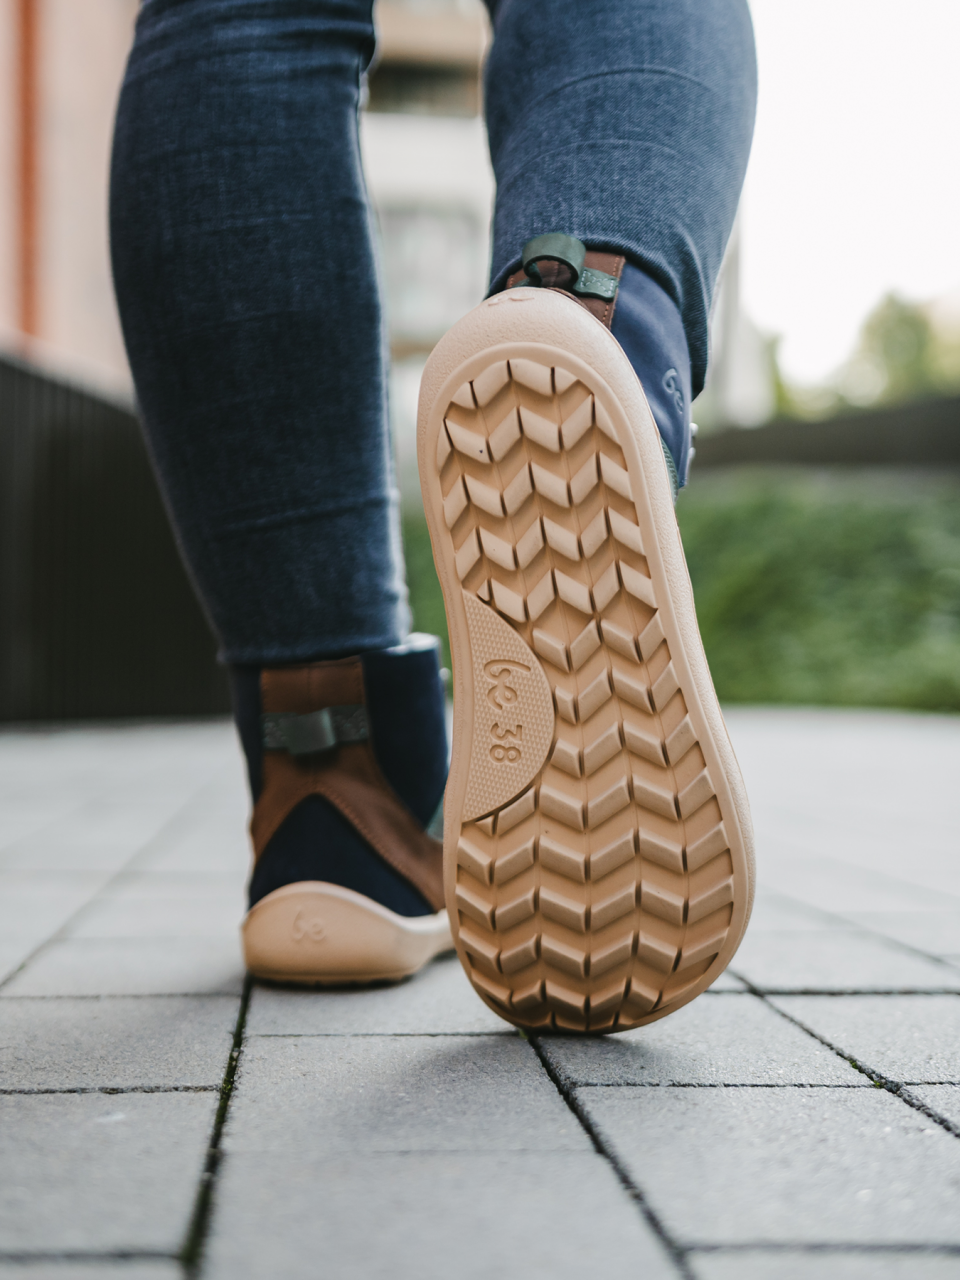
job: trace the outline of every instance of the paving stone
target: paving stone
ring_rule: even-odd
[[[749,930],[731,964],[733,972],[761,990],[782,991],[960,990],[960,971],[915,955],[864,933],[835,931],[753,932]]]
[[[943,956],[960,953],[960,911],[926,911],[850,912],[846,917],[851,923],[893,939],[905,945],[935,956]]]
[[[75,798],[61,796],[58,802],[49,797],[50,803],[41,803],[10,792],[7,787],[0,786],[0,854],[10,844],[33,835],[71,809],[76,803]]]
[[[99,1259],[88,1263],[34,1262],[19,1264],[0,1264],[0,1280],[182,1280],[183,1268],[172,1260],[153,1259],[136,1261]]]
[[[12,939],[3,937],[0,941],[0,983],[2,983],[15,972],[26,960],[39,943],[29,938]]]
[[[960,717],[774,708],[732,712],[729,721],[752,803],[764,882],[828,910],[905,910],[912,890],[925,890],[941,896],[948,890],[960,897],[960,869],[956,857],[955,815],[951,808],[960,761]],[[847,864],[850,895],[843,908],[838,905],[843,886],[836,877],[820,879],[812,852],[833,854],[835,867]],[[904,785],[904,760],[925,797],[919,810]]]
[[[539,1043],[566,1085],[711,1085],[716,1084],[789,1085],[798,1084],[871,1086],[861,1073],[751,995],[704,995],[670,1016],[638,1029],[606,1038],[543,1037]]]
[[[157,997],[77,999],[29,998],[0,1000],[0,1089],[52,1089],[220,1086],[235,1029],[239,1003],[236,997]]]
[[[520,1036],[418,1037],[360,1037],[254,1038],[247,1043],[240,1063],[239,1086],[230,1105],[225,1141],[229,1151],[302,1151],[357,1155],[393,1151],[446,1151],[591,1150],[590,1142],[549,1079],[530,1046]]]
[[[0,998],[11,996],[159,995],[164,994],[239,994],[244,979],[238,936],[210,939],[68,939],[46,947],[0,991]]]
[[[107,851],[111,859],[124,850],[130,855],[143,848],[160,833],[183,806],[184,799],[177,795],[166,795],[160,804],[155,798],[132,803],[129,797],[123,804],[111,804],[95,801],[82,805],[40,830],[8,847],[2,855],[4,865],[35,865],[34,860],[78,850],[95,858],[97,849]]]
[[[490,1010],[473,991],[455,954],[439,958],[409,981],[393,986],[362,990],[298,991],[255,986],[246,1023],[248,1035],[353,1035],[458,1034],[497,1033],[516,1035],[515,1029]],[[723,974],[710,990],[741,992],[747,990],[740,980]]]
[[[927,1254],[914,1251],[873,1251],[856,1254],[819,1249],[807,1252],[774,1250],[733,1250],[715,1254],[695,1255],[690,1260],[694,1275],[699,1280],[793,1280],[886,1280],[955,1280],[960,1273],[960,1257],[941,1254]]]
[[[246,814],[231,810],[222,816],[202,822],[161,841],[142,858],[138,865],[149,871],[178,873],[184,877],[212,872],[225,872],[235,876],[238,884],[243,885],[248,877],[251,863],[251,850],[245,830]]]
[[[96,895],[106,882],[109,873],[85,872],[65,872],[55,873],[0,869],[0,935],[6,939],[14,936],[33,939],[35,945],[55,932]]]
[[[76,921],[71,923],[67,936],[74,938],[139,938],[236,937],[245,909],[245,897],[242,878],[226,873],[188,877],[162,872],[141,872],[127,875],[88,905]]]
[[[916,1098],[950,1122],[960,1131],[960,1086],[953,1084],[944,1084],[931,1086],[911,1087],[908,1091],[911,1096]]]
[[[479,1001],[450,958],[402,986],[352,994],[256,990],[248,1038],[228,1128],[210,1252],[210,1275],[354,1276],[449,1275],[452,1244],[459,1274],[581,1277],[597,1267],[646,1276],[675,1275],[638,1213],[546,1077],[530,1048]],[[864,1078],[753,997],[715,994],[744,988],[729,971],[701,1001],[628,1037],[547,1042],[571,1080],[610,1074],[607,1087],[580,1089],[663,1217],[687,1240],[747,1247],[693,1256],[700,1280],[806,1279],[813,1258],[819,1276],[940,1279],[944,1262],[960,1276],[960,1256],[803,1251],[788,1244],[955,1242],[958,1140],[894,1096],[865,1086]],[[62,893],[70,872],[124,873],[76,920],[76,936],[45,948],[2,993],[239,990],[240,967],[234,919],[250,859],[244,829],[247,805],[234,730],[226,724],[0,735],[0,911],[5,878],[50,867]],[[778,710],[733,713],[734,734],[755,809],[765,883],[736,971],[746,962],[786,989],[960,988],[960,968],[932,964],[856,929],[858,920],[888,937],[960,958],[952,921],[960,912],[953,785],[960,762],[960,718]],[[75,1138],[77,1112],[0,1126],[0,1142],[23,1138],[28,1157],[8,1164],[29,1174],[33,1218],[12,1212],[42,1243],[16,1247],[176,1251],[192,1204],[215,1095],[139,1094],[0,1098],[17,1106],[80,1103],[108,1108],[90,1142]],[[0,1047],[13,1009],[16,1071],[42,1079],[130,1078],[144,1061],[174,1082],[221,1076],[237,1000],[37,1000],[0,999]],[[169,1101],[208,1107],[193,1137],[155,1117],[131,1138],[103,1137],[127,1123],[108,1118],[128,1105]],[[960,1126],[959,1088],[915,1085],[909,1092]],[[857,1088],[696,1087],[697,1083],[813,1083],[824,1063]],[[97,1262],[76,1277],[176,1275],[168,1266]],[[181,1224],[157,1241],[127,1223],[155,1225],[176,1191]],[[193,1160],[185,1175],[170,1176],[166,1151],[143,1154],[150,1138]],[[941,1064],[949,1050],[950,1022],[923,1039],[918,1042]],[[918,818],[902,776],[905,757],[929,799]],[[103,1009],[132,1009],[96,1034],[80,1006]],[[13,947],[0,919],[0,972],[24,958],[23,938]],[[671,1079],[679,1066],[693,1088],[639,1088],[614,1081]],[[189,1013],[207,1004],[231,1016],[192,1025]],[[38,900],[35,928],[43,933],[54,907]],[[57,1231],[103,1235],[63,1246]],[[869,1017],[844,1023],[869,1041]],[[0,1171],[0,1201],[19,1183]],[[722,1006],[756,1010],[731,1023]],[[55,1264],[58,1280],[80,1265]],[[11,1273],[38,1278],[35,1264]],[[189,935],[217,928],[223,939]]]
[[[179,1247],[189,1220],[217,1102],[216,1094],[165,1093],[161,1094],[0,1096],[0,1251],[160,1251],[174,1253]]]
[[[836,914],[859,911],[944,910],[944,894],[925,884],[912,883],[904,872],[902,854],[893,864],[894,874],[885,873],[878,868],[876,855],[870,863],[869,853],[876,854],[877,837],[852,830],[848,814],[836,830],[830,831],[828,840],[823,829],[823,820],[813,824],[801,817],[792,820],[787,831],[768,836],[773,857],[768,859],[765,847],[762,870],[765,886],[813,908]],[[915,846],[919,833],[912,831],[900,837],[899,848]],[[811,853],[812,848],[821,851],[832,842],[839,843],[838,856]],[[862,842],[861,865],[856,865],[856,851],[852,846],[858,839]],[[958,903],[948,896],[947,901],[955,908]],[[890,833],[886,832],[880,839],[890,840]]]
[[[258,987],[253,992],[246,1025],[247,1035],[375,1035],[497,1033],[516,1036],[515,1028],[496,1016],[478,997],[467,980],[456,955],[439,958],[407,982],[395,986],[353,991],[295,991]]]
[[[925,801],[922,814],[905,802],[902,770],[898,784],[891,779],[890,795],[883,795],[863,778],[852,784],[847,796],[857,797],[853,805],[848,798],[840,803],[813,777],[807,779],[811,795],[817,796],[817,804],[796,808],[788,824],[777,827],[778,840],[802,843],[805,858],[825,860],[859,873],[879,897],[899,884],[902,888],[900,907],[928,905],[937,910],[933,895],[951,895],[957,907],[958,879],[950,873],[956,861],[948,804],[949,788],[934,801],[932,785],[918,761],[911,761],[912,776],[922,779]],[[924,849],[922,858],[905,860],[902,851],[919,847]],[[896,909],[895,898],[885,908],[880,901],[867,909]],[[885,747],[894,757],[902,747],[888,742]],[[836,895],[839,886],[835,881],[830,890]]]
[[[413,1274],[420,1280],[488,1280],[492,1277],[523,1277],[535,1280],[580,1280],[595,1273],[636,1276],[648,1280],[673,1280],[679,1274],[604,1160],[592,1152],[518,1153],[503,1155],[454,1152],[361,1157],[298,1149],[289,1157],[279,1150],[263,1156],[226,1157],[204,1273],[207,1280],[257,1280],[270,1274],[288,1280],[313,1280],[320,1274],[344,1280],[392,1280]]]
[[[828,929],[844,928],[843,920],[764,887],[760,885],[757,889],[754,905],[748,928],[751,933],[787,930],[792,931],[802,930],[819,932]]]
[[[727,969],[714,981],[708,989],[712,993],[743,992],[747,990],[746,984]]]
[[[185,877],[208,872],[230,873],[242,884],[248,876],[251,862],[251,850],[247,828],[250,806],[237,748],[232,746],[232,751],[236,756],[235,767],[230,770],[229,784],[205,790],[201,803],[192,806],[185,819],[163,835],[137,864],[145,871],[178,873]]]
[[[576,1095],[626,1166],[673,1238],[685,1245],[800,1243],[859,1245],[960,1244],[960,1216],[956,1211],[960,1182],[960,1142],[887,1091],[876,1089],[635,1088],[579,1089]]]
[[[800,996],[770,997],[771,1003],[858,1061],[890,1079],[903,1082],[960,1081],[960,995],[868,996]]]
[[[145,1258],[131,1261],[128,1254],[117,1260],[102,1256],[88,1262],[62,1262],[58,1260],[44,1262],[0,1263],[0,1280],[182,1280],[183,1270],[181,1265],[173,1259],[157,1258]]]
[[[0,869],[10,871],[43,872],[68,875],[85,872],[98,872],[107,877],[114,874],[128,864],[137,851],[136,845],[126,841],[111,843],[105,842],[55,841],[46,839],[41,835],[11,845],[0,853]]]

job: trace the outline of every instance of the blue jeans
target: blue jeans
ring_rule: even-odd
[[[357,119],[361,78],[373,54],[372,0],[144,0],[118,108],[111,179],[111,247],[121,320],[151,453],[185,560],[229,663],[275,665],[387,647],[402,639],[407,616],[398,515],[386,421],[386,347],[371,219],[359,158]],[[491,288],[501,288],[527,239],[546,231],[565,231],[595,248],[622,252],[678,319],[687,385],[697,394],[705,375],[710,298],[735,214],[752,132],[757,81],[747,0],[489,0],[495,35],[485,74],[486,114],[497,186]]]

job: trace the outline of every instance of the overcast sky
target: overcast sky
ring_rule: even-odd
[[[763,331],[782,334],[781,360],[789,376],[805,381],[819,380],[846,358],[862,319],[884,292],[895,289],[910,298],[927,299],[960,289],[960,0],[750,0],[756,30],[760,71],[760,100],[755,141],[743,199],[743,303]]]

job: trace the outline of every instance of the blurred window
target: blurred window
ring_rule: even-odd
[[[474,70],[459,67],[427,66],[406,63],[390,62],[375,68],[368,81],[367,109],[376,112],[427,114],[467,117],[479,115],[481,102],[479,77]]]
[[[388,206],[379,210],[387,300],[387,311],[393,354],[399,357],[429,350],[448,328],[482,299],[485,289],[487,242],[486,228],[471,209]]]
[[[377,56],[367,82],[367,109],[376,112],[427,114],[452,117],[477,116],[481,109],[480,69],[488,37],[487,13],[479,0],[380,0],[375,13],[378,35]]]

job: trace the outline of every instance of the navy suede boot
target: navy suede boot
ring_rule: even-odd
[[[653,279],[628,262],[623,268],[610,330],[623,349],[640,381],[660,434],[675,493],[687,483],[692,454],[690,408],[692,398],[690,353],[679,310],[671,298]]]
[[[248,969],[258,976],[294,982],[329,983],[389,980],[409,975],[450,944],[443,903],[440,810],[447,769],[444,693],[439,670],[439,643],[435,637],[415,635],[398,647],[345,659],[276,669],[233,668],[232,679],[236,720],[247,763],[254,810],[251,825],[255,857],[243,934]]]

